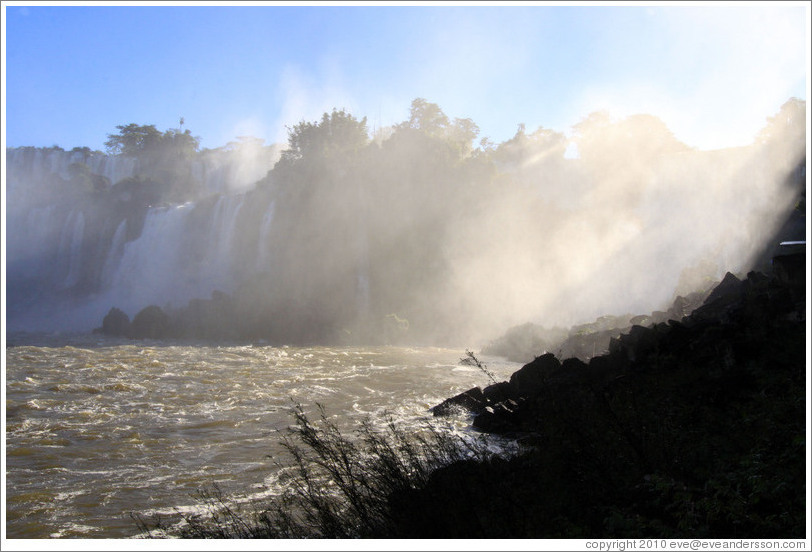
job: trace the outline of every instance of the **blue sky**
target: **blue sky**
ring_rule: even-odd
[[[240,6],[149,3],[38,6],[23,2],[4,2],[4,131],[7,146],[87,146],[99,150],[118,124],[153,124],[161,130],[177,127],[180,117],[206,148],[219,147],[241,135],[257,136],[271,143],[286,140],[286,125],[315,120],[334,107],[368,119],[370,129],[407,120],[410,102],[419,96],[439,105],[449,117],[471,118],[493,142],[508,140],[522,122],[530,131],[540,126],[564,132],[591,112],[604,109],[618,117],[634,113],[650,113],[661,117],[680,140],[700,149],[746,144],[790,96],[807,100],[809,57],[809,3],[599,5],[500,4],[496,5],[436,4],[281,5],[252,2]]]

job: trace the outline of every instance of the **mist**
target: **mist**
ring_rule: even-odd
[[[474,120],[448,118],[437,105],[419,99],[413,102],[409,119],[370,138],[366,122],[340,110],[289,129],[289,144],[268,146],[247,137],[219,150],[198,151],[168,172],[127,156],[19,148],[7,151],[8,205],[7,269],[9,330],[90,331],[112,307],[119,307],[131,318],[146,305],[159,305],[174,320],[171,336],[263,340],[278,344],[391,343],[477,347],[515,325],[531,321],[548,327],[575,325],[608,314],[642,314],[667,307],[678,294],[687,294],[725,275],[763,266],[782,227],[805,193],[806,103],[790,99],[747,147],[702,151],[681,143],[657,116],[641,114],[616,119],[605,113],[590,113],[571,129],[519,129],[513,138],[497,145],[481,139]]]

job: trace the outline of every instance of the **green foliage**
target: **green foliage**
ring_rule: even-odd
[[[437,104],[431,103],[422,98],[417,98],[412,101],[410,109],[410,117],[408,121],[402,124],[403,127],[418,130],[430,135],[442,135],[449,125],[449,119]]]
[[[109,179],[101,175],[94,174],[85,163],[73,163],[67,168],[70,175],[70,183],[78,193],[102,193],[108,191],[111,186]]]
[[[119,129],[119,134],[110,134],[105,144],[108,153],[115,155],[123,155],[133,157],[138,157],[155,152],[158,148],[161,142],[162,134],[154,125],[139,125],[133,123],[126,125],[119,125],[115,128]]]
[[[194,197],[198,184],[191,174],[191,164],[199,149],[200,139],[192,135],[190,130],[169,129],[162,133],[153,125],[117,125],[118,133],[108,135],[108,139],[105,143],[108,153],[115,155],[122,155],[136,159],[137,163],[134,177],[146,179],[159,184],[158,199],[174,202],[184,201]]]
[[[324,159],[329,159],[355,152],[367,144],[368,140],[366,118],[358,120],[343,110],[334,110],[329,114],[323,114],[321,121],[312,123],[303,121],[288,130],[288,148],[282,152],[281,162],[285,164],[294,164],[302,162],[314,163]]]
[[[479,128],[472,119],[465,119],[455,118],[453,124],[437,104],[431,103],[422,98],[417,98],[411,103],[409,120],[404,122],[397,126],[397,130],[414,130],[444,142],[455,150],[460,157],[470,154],[472,150],[472,144],[479,134]]]
[[[149,170],[149,167],[157,164],[163,168],[173,164],[179,164],[190,161],[198,151],[200,139],[191,135],[191,130],[170,129],[162,133],[153,125],[144,125],[131,124],[116,126],[120,133],[108,135],[108,139],[105,143],[108,153],[115,155],[122,155],[135,158],[144,166],[143,170]]]

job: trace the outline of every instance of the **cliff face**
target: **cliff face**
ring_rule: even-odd
[[[437,415],[456,407],[472,411],[474,428],[515,437],[528,448],[516,457],[500,462],[449,467],[437,473],[428,489],[409,497],[425,508],[425,536],[595,537],[803,538],[805,527],[805,411],[806,275],[803,267],[773,278],[754,272],[742,281],[729,274],[692,315],[650,327],[636,326],[612,342],[609,353],[584,362],[574,359],[560,360],[549,353],[535,359],[502,384],[468,391],[434,408]],[[440,514],[445,508],[457,508],[451,524],[452,516]],[[455,504],[429,499],[450,496]]]

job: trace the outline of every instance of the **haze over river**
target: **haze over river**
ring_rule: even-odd
[[[262,345],[192,346],[168,342],[115,340],[96,335],[66,336],[9,336],[6,351],[6,416],[7,538],[123,538],[137,536],[138,530],[130,512],[147,516],[199,509],[198,491],[218,485],[230,500],[258,499],[278,492],[276,466],[268,456],[282,452],[279,441],[292,420],[291,409],[296,401],[312,414],[320,402],[329,416],[350,433],[366,415],[383,424],[388,411],[402,427],[416,427],[427,421],[439,424],[451,431],[468,431],[465,418],[434,420],[427,409],[462,390],[489,384],[486,375],[474,367],[458,365],[465,349],[378,347],[274,347]],[[521,365],[482,356],[497,379],[505,379]]]

